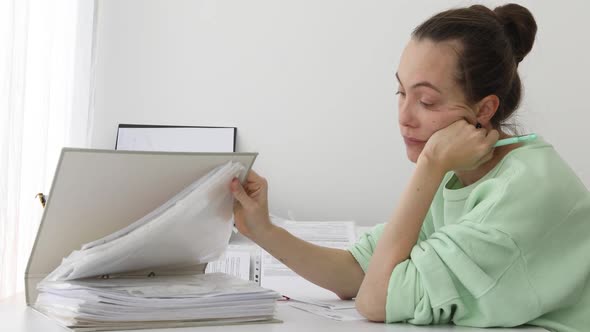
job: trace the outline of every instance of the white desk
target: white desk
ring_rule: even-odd
[[[416,332],[447,332],[451,331],[472,332],[490,331],[495,332],[521,331],[532,332],[547,332],[543,328],[525,327],[510,329],[497,329],[489,330],[452,326],[434,326],[420,327],[407,324],[391,324],[373,323],[366,321],[341,322],[320,317],[294,308],[285,303],[279,303],[276,317],[285,323],[269,324],[243,325],[183,328],[173,329],[141,330],[155,332],[170,332],[174,331],[183,332],[191,331],[196,332],[212,331],[235,332],[257,331],[264,332],[290,332],[309,331],[339,332],[356,331],[371,332],[375,331]],[[23,294],[4,300],[0,300],[0,330],[14,332],[59,332],[70,331],[25,305]]]

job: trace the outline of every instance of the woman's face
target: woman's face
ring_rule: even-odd
[[[416,162],[424,146],[433,133],[463,118],[472,123],[476,123],[474,110],[467,103],[463,92],[456,80],[457,66],[457,51],[461,46],[456,42],[433,42],[427,39],[419,40],[411,39],[403,52],[396,75],[399,84],[398,91],[399,121],[400,131],[406,146],[407,155],[410,161]]]

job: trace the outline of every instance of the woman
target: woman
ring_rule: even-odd
[[[521,84],[517,70],[518,64],[532,48],[536,32],[536,23],[530,12],[521,6],[510,4],[492,10],[479,5],[439,13],[416,28],[402,55],[396,75],[399,85],[399,124],[409,158],[416,167],[390,221],[365,234],[348,251],[319,247],[299,239],[269,222],[266,181],[252,171],[244,188],[236,179],[230,184],[236,200],[234,212],[236,225],[240,231],[306,279],[332,291],[344,299],[356,298],[358,311],[372,321],[398,322],[405,321],[414,324],[453,324],[484,327],[531,324],[557,331],[581,331],[590,329],[590,259],[590,196],[586,188],[550,145],[541,140],[493,148],[498,139],[509,137],[503,125],[517,108],[521,97]]]

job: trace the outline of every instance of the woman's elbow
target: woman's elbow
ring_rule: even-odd
[[[356,298],[355,303],[356,308],[359,313],[370,321],[377,322],[384,322],[386,317],[385,316],[385,304],[379,303],[381,302],[375,299],[370,296],[364,295],[360,291]]]
[[[344,300],[351,300],[355,297],[353,296],[347,295],[343,293],[336,293],[336,295],[337,295],[339,299]]]

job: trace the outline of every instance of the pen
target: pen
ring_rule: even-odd
[[[537,138],[537,135],[533,133],[534,134],[522,135],[524,136],[519,136],[498,140],[494,146],[494,147],[498,147],[511,144],[527,141],[533,140]]]

